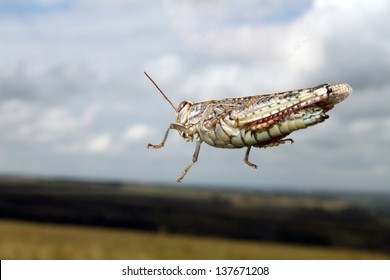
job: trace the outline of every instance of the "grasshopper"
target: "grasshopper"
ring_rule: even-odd
[[[176,112],[176,123],[171,123],[166,131],[161,143],[157,145],[148,144],[147,148],[158,149],[164,147],[170,130],[177,130],[182,138],[188,141],[196,140],[196,147],[191,161],[182,172],[176,182],[181,182],[198,158],[201,145],[204,142],[213,147],[233,149],[246,147],[244,162],[255,170],[258,166],[249,161],[249,155],[252,147],[261,148],[274,147],[287,142],[294,143],[293,139],[285,137],[294,131],[306,128],[322,122],[329,117],[326,113],[334,107],[334,105],[346,99],[352,92],[351,86],[345,83],[335,84],[322,84],[316,87],[251,96],[199,102],[183,101],[176,108],[148,74],[144,72],[151,81]]]

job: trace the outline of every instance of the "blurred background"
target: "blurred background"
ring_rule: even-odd
[[[45,187],[54,187],[55,178],[90,180],[101,182],[131,182],[126,184],[169,186],[156,189],[158,198],[171,188],[180,193],[186,188],[212,191],[214,202],[227,192],[241,189],[250,192],[275,191],[282,197],[290,196],[292,192],[308,194],[330,192],[356,192],[362,196],[378,195],[383,201],[370,200],[370,204],[390,212],[388,208],[390,171],[390,78],[390,4],[387,0],[370,2],[354,0],[340,1],[311,0],[289,1],[204,1],[46,0],[0,0],[0,170],[6,186],[3,196],[2,217],[22,218],[22,214],[4,214],[10,210],[26,204],[26,200],[10,202],[18,195],[15,178],[23,177],[23,185],[38,178],[46,178]],[[244,150],[224,150],[202,145],[198,161],[179,186],[174,182],[191,159],[196,144],[184,142],[176,132],[171,133],[165,147],[159,150],[148,150],[145,145],[160,143],[167,126],[175,120],[175,113],[142,72],[147,71],[175,105],[183,100],[202,101],[311,87],[324,83],[349,83],[354,91],[352,96],[329,112],[330,117],[325,123],[291,134],[296,143],[275,148],[252,150],[251,160],[260,166],[257,171],[243,164]],[[26,217],[35,220],[31,215],[39,199],[33,201]],[[152,228],[165,232],[164,223]],[[45,202],[51,201],[52,197],[45,197]]]

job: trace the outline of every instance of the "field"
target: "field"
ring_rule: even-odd
[[[285,192],[262,192],[238,188],[234,190],[193,187],[178,188],[170,186],[72,180],[15,178],[0,178],[0,258],[5,259],[285,259],[388,259],[390,255],[390,194],[314,194]]]
[[[329,248],[317,246],[290,245],[267,242],[260,242],[233,240],[221,238],[197,237],[119,229],[107,229],[95,227],[60,225],[41,223],[35,223],[5,220],[0,220],[0,259],[143,259],[389,259],[390,255],[368,251],[351,249]]]

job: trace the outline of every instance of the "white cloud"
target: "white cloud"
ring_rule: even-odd
[[[310,33],[314,18],[306,15],[299,17],[291,11],[294,16],[290,21],[272,22],[268,24],[263,21],[264,17],[287,10],[291,7],[285,0],[275,5],[274,1],[246,2],[246,4],[226,3],[222,1],[214,1],[201,4],[187,1],[179,4],[175,2],[165,1],[165,7],[173,26],[190,47],[200,52],[210,54],[217,57],[232,58],[237,61],[241,60],[258,63],[269,68],[269,64],[284,63],[292,48],[297,52],[297,41],[301,44],[300,48],[303,48],[302,37],[309,35],[316,38],[312,38],[304,44],[305,49],[318,47],[317,41],[313,47],[310,46],[321,36],[315,36],[316,32]],[[309,5],[304,3],[297,14],[307,12]],[[315,52],[306,53],[306,57],[311,57]],[[294,2],[293,8],[301,5],[300,3]],[[236,16],[241,17],[237,22]],[[238,11],[243,12],[238,15]],[[251,17],[256,14],[255,18]]]
[[[102,134],[94,137],[88,142],[87,146],[87,150],[90,152],[95,153],[100,153],[105,152],[110,148],[112,144],[112,140],[109,134]]]
[[[134,148],[128,145],[130,144],[145,142],[146,146],[147,137],[151,134],[150,128],[146,125],[141,123],[137,123],[126,128],[123,133],[108,131],[97,133],[91,133],[89,130],[83,133],[82,137],[77,137],[57,144],[55,150],[60,153],[75,154],[81,155],[90,154],[113,155],[119,156],[123,152],[128,149],[132,150]]]
[[[61,10],[61,4],[66,2],[37,0],[38,5],[58,5],[59,9],[44,9],[0,18],[0,140],[2,156],[2,171],[29,172],[27,167],[21,168],[21,153],[28,149],[32,156],[46,158],[37,166],[31,167],[33,171],[49,169],[58,174],[64,169],[55,170],[55,162],[70,158],[80,166],[88,166],[91,173],[98,169],[88,157],[103,156],[135,166],[119,175],[126,179],[173,181],[194,151],[176,135],[169,138],[174,143],[175,151],[164,149],[147,153],[154,161],[145,160],[146,143],[161,138],[169,122],[174,121],[174,113],[142,73],[145,69],[175,104],[183,100],[202,101],[218,98],[243,96],[310,86],[326,82],[349,82],[355,90],[352,96],[329,113],[330,117],[324,124],[291,135],[301,141],[290,145],[253,153],[266,173],[246,172],[242,165],[242,151],[223,151],[203,147],[197,167],[187,177],[188,182],[214,182],[220,184],[242,181],[241,172],[245,172],[246,183],[254,185],[265,182],[275,185],[294,184],[313,185],[364,184],[364,180],[356,182],[351,175],[342,179],[344,169],[351,174],[359,172],[361,178],[370,178],[372,184],[386,185],[389,179],[388,145],[389,141],[389,83],[390,59],[388,55],[389,33],[388,1],[310,1],[212,1],[156,2],[134,1],[73,1]],[[158,171],[150,178],[140,166],[164,167],[164,173]],[[108,175],[118,175],[118,169],[101,161],[100,166]],[[226,174],[226,170],[240,171]]]
[[[260,76],[258,71],[257,71],[252,68],[244,67],[241,64],[233,64],[212,65],[208,66],[203,69],[196,72],[189,73],[180,85],[181,93],[181,98],[182,100],[190,98],[195,102],[205,101],[212,99],[221,99],[227,97],[234,97],[252,95],[258,93],[254,85],[257,76]]]
[[[157,60],[150,61],[146,67],[145,71],[153,78],[154,74],[157,74],[162,77],[158,80],[158,84],[178,83],[177,81],[181,80],[184,75],[187,71],[185,64],[179,56],[174,54],[167,54],[157,58]]]
[[[150,135],[151,131],[149,127],[147,125],[140,123],[129,126],[124,133],[123,138],[125,142],[137,142],[146,141],[146,138]]]
[[[74,134],[82,132],[92,121],[95,115],[95,108],[88,109],[80,115],[73,115],[73,113],[62,107],[51,107],[45,108],[29,102],[18,100],[10,100],[4,102],[0,107],[0,127],[3,139],[7,139],[20,142],[26,141],[33,142],[48,142],[65,141]]]
[[[361,137],[367,139],[374,138],[382,140],[380,141],[385,141],[390,144],[390,114],[389,116],[383,117],[383,116],[367,118],[358,118],[352,121],[349,125],[348,130],[357,137]],[[369,141],[366,145],[373,145]],[[390,145],[389,150],[390,152]]]

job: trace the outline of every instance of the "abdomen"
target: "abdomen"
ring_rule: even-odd
[[[232,125],[227,125],[224,119],[220,119],[210,131],[210,129],[206,130],[203,125],[200,129],[200,136],[202,140],[213,147],[222,148],[241,148],[255,145],[260,146],[274,139],[281,139],[288,135],[294,131],[308,127],[324,121],[328,117],[321,108],[313,106],[298,111],[272,123],[272,120],[266,123],[253,124],[242,127],[232,127]]]

